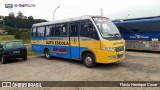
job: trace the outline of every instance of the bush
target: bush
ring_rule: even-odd
[[[16,40],[17,39],[21,39],[21,36],[19,32],[17,31],[14,36]]]
[[[18,39],[24,40],[22,41],[25,43],[30,43],[30,30],[28,29],[29,30],[24,29],[24,30],[17,31],[15,34],[15,38]]]
[[[30,30],[25,31],[21,32],[22,37],[20,38],[23,39],[30,39]]]
[[[18,30],[15,28],[10,27],[6,26],[5,29],[6,32],[8,32],[8,35],[15,35],[15,34]]]

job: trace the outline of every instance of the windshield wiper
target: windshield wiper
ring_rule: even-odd
[[[121,35],[117,33],[115,34],[107,34],[109,35],[117,37],[120,37]]]

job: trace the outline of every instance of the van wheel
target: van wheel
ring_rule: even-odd
[[[21,58],[23,59],[21,60],[26,61],[27,60],[27,56],[25,56]]]
[[[2,64],[6,64],[6,60],[2,55],[1,62]]]
[[[45,56],[49,61],[51,58],[51,54],[48,48],[47,50],[46,48],[45,52]]]
[[[86,67],[91,68],[95,67],[96,63],[95,60],[95,56],[94,58],[93,54],[89,53],[86,53],[83,57],[83,63]]]

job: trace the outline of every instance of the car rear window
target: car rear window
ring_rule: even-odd
[[[6,48],[20,48],[25,46],[21,43],[23,42],[7,42],[6,44]]]

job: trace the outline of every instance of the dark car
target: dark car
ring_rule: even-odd
[[[22,58],[25,62],[27,59],[27,50],[23,43],[21,41],[15,40],[13,41],[6,41],[0,42],[0,57],[2,64],[5,64],[6,63],[6,59],[7,60],[10,58]]]

